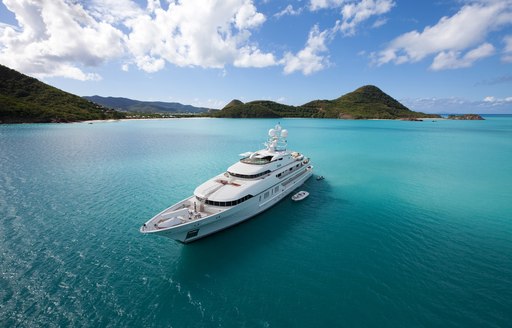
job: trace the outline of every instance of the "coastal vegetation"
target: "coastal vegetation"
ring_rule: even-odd
[[[104,97],[96,95],[94,96],[90,96],[82,97],[95,103],[124,112],[131,113],[143,113],[147,115],[152,113],[167,114],[181,114],[185,113],[189,114],[202,113],[208,112],[210,109],[202,107],[197,107],[190,105],[185,105],[180,103],[174,102],[148,101],[142,101],[119,97]]]
[[[212,115],[216,117],[222,117],[245,118],[249,117],[260,118],[266,117],[270,118],[277,117],[328,118],[351,119],[403,119],[426,118],[441,118],[436,114],[427,114],[410,110],[399,102],[385,93],[375,86],[369,85],[359,88],[334,100],[314,100],[303,105],[299,106],[291,106],[269,101],[255,101],[244,103],[238,100],[233,100],[222,109]]]
[[[33,123],[56,122],[71,122],[87,120],[93,120],[116,119],[124,118],[125,114],[92,102],[75,95],[68,93],[44,83],[36,79],[20,73],[0,64],[0,123]]]
[[[446,118],[448,119],[457,120],[483,120],[485,119],[481,116],[477,114],[464,114],[462,115],[450,115]]]
[[[140,101],[124,98],[94,96],[90,97],[80,97],[63,91],[0,64],[0,123],[32,123],[55,122],[71,122],[89,120],[154,118],[205,117],[240,118],[279,118],[283,117],[304,118],[370,119],[397,119],[415,121],[425,118],[441,118],[441,115],[416,112],[411,110],[375,86],[371,85],[363,86],[338,98],[330,100],[314,100],[299,106],[293,106],[266,100],[258,100],[245,103],[237,99],[233,100],[220,110],[216,110],[177,103]],[[482,116],[475,114],[465,114],[463,115],[449,115],[447,119],[462,120],[483,120]]]

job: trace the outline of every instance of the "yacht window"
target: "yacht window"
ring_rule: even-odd
[[[247,195],[237,200],[224,202],[213,201],[209,200],[205,200],[205,203],[208,205],[218,206],[222,207],[229,206],[233,206],[241,203],[253,197],[252,195]],[[196,198],[200,199],[199,197]]]
[[[227,172],[232,176],[247,179],[254,179],[270,173],[271,172],[270,170],[266,170],[266,171],[253,175],[247,175],[230,172]]]
[[[247,157],[240,160],[243,163],[247,164],[262,165],[270,163],[272,157],[270,156],[260,157],[256,157],[259,155],[257,154],[253,157]]]

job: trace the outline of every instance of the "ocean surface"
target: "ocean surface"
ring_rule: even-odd
[[[280,124],[289,131],[288,148],[311,156],[316,175],[323,175],[325,180],[310,179],[301,189],[311,192],[305,201],[294,203],[289,198],[247,222],[186,246],[159,236],[139,234],[139,227],[156,213],[191,194],[197,185],[236,162],[240,153],[259,149],[277,120],[181,119],[63,124],[0,125],[0,327],[511,327],[512,317],[512,116],[487,116],[485,121],[426,121],[420,122],[281,119]]]

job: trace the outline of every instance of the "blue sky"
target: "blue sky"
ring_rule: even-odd
[[[267,99],[298,106],[313,99],[334,99],[363,85],[373,84],[414,110],[437,113],[462,112],[493,113],[512,113],[512,0],[439,0],[435,1],[365,0],[307,0],[302,1],[242,0],[3,0],[0,6],[0,63],[40,79],[49,84],[81,96],[91,95],[114,96],[143,100],[171,101],[219,109],[235,98],[244,101]]]

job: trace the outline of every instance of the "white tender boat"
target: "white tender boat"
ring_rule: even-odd
[[[304,199],[309,196],[309,193],[306,191],[299,191],[299,192],[292,196],[292,200],[295,201],[299,201]]]
[[[278,124],[275,128],[269,130],[266,148],[258,151],[241,154],[243,158],[231,166],[224,172],[210,179],[197,187],[193,195],[171,206],[153,217],[140,228],[140,232],[147,234],[155,234],[163,236],[185,243],[193,241],[234,225],[250,218],[274,205],[288,195],[313,175],[313,168],[309,159],[302,154],[286,150],[288,131],[284,129]]]

